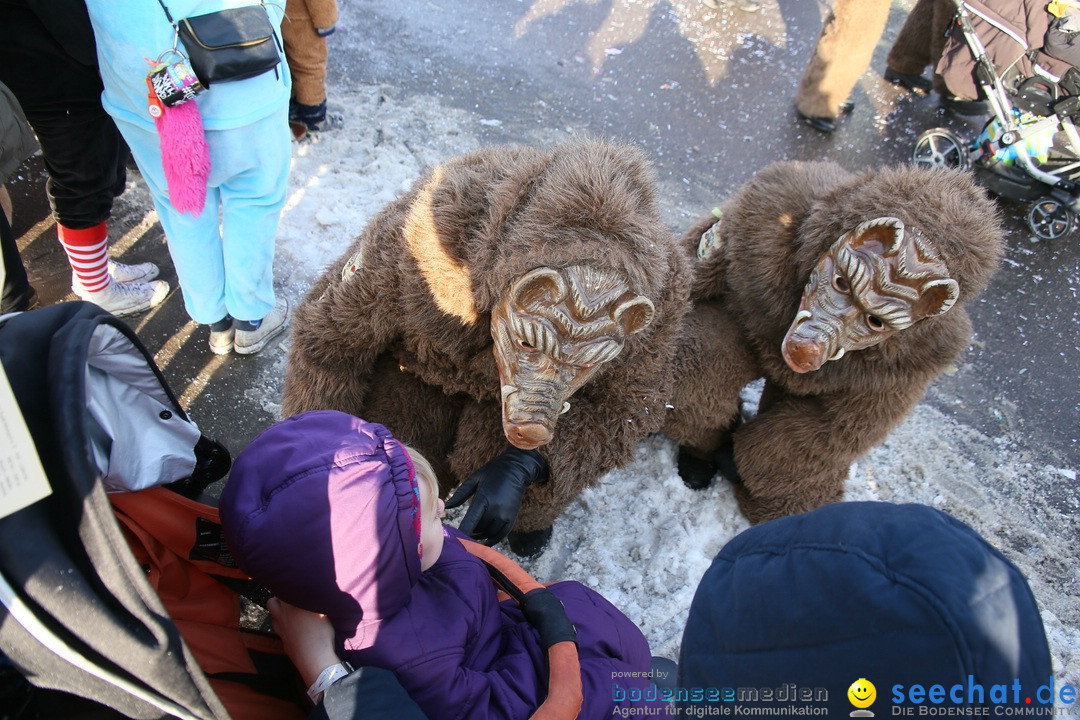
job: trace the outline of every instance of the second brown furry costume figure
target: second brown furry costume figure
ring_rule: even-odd
[[[463,484],[451,502],[474,494],[461,530],[493,543],[516,529],[510,545],[526,555],[545,544],[553,521],[579,493],[606,472],[631,460],[636,442],[659,429],[671,390],[675,337],[688,305],[690,262],[659,217],[652,169],[639,149],[587,139],[545,151],[523,147],[491,147],[442,164],[374,218],[338,261],[319,279],[296,310],[283,404],[286,416],[314,409],[335,409],[379,422],[432,461],[446,491]]]
[[[684,235],[685,247],[698,256],[693,293],[695,307],[685,321],[677,363],[677,385],[663,432],[680,443],[679,472],[691,487],[707,485],[718,468],[735,483],[741,510],[754,523],[808,510],[841,499],[850,464],[879,443],[917,404],[932,381],[961,355],[971,338],[972,326],[964,306],[985,288],[1001,259],[1003,242],[996,206],[965,172],[904,166],[853,175],[832,162],[784,162],[766,167],[723,206],[721,219],[706,217]],[[758,377],[766,379],[755,418],[740,424],[739,392]]]

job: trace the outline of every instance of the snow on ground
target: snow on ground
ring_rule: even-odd
[[[1048,466],[1006,441],[988,438],[923,403],[883,444],[851,468],[846,499],[922,503],[937,507],[969,523],[1017,564],[1027,576],[1042,609],[1058,680],[1077,684],[1080,672],[1079,512],[1061,513],[1046,498],[1030,497],[1026,486],[1053,486],[1048,480],[1075,479],[1076,469]],[[578,579],[605,595],[643,628],[655,654],[677,658],[687,612],[698,581],[722,545],[749,525],[738,509],[730,485],[720,479],[704,492],[687,490],[676,473],[674,443],[660,436],[640,442],[634,462],[601,478],[598,486],[584,493],[557,522],[552,546],[539,558],[521,563],[540,580]],[[277,274],[286,296],[295,303],[323,269],[333,263],[372,216],[439,161],[480,147],[479,133],[491,120],[441,106],[436,99],[415,96],[399,98],[391,87],[331,88],[331,109],[344,113],[345,127],[295,146],[289,197],[279,235]],[[264,407],[277,412],[286,355],[282,353],[253,391]],[[552,130],[536,142],[552,142],[568,136]],[[752,406],[756,398],[753,386],[745,393]]]

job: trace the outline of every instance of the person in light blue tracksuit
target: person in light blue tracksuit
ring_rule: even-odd
[[[284,329],[288,310],[285,299],[276,300],[273,285],[275,238],[286,195],[291,149],[287,115],[292,83],[284,57],[276,69],[246,80],[214,83],[196,98],[209,150],[211,167],[204,210],[197,215],[179,212],[169,200],[158,132],[148,108],[146,77],[152,61],[174,46],[174,29],[160,3],[148,0],[86,0],[95,35],[104,89],[101,103],[119,127],[150,190],[164,230],[180,283],[187,312],[196,322],[211,325],[211,349],[218,354],[256,352]],[[175,20],[252,3],[248,0],[162,0]],[[275,31],[279,33],[283,5],[265,4]]]

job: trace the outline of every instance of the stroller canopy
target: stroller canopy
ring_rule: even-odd
[[[0,649],[36,687],[56,689],[95,700],[133,718],[225,718],[229,717],[134,558],[119,527],[102,483],[141,487],[191,476],[200,432],[182,410],[147,350],[127,325],[90,303],[72,302],[0,318],[0,360],[52,488],[49,497],[0,518]]]

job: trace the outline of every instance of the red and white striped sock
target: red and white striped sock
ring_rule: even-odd
[[[108,269],[107,223],[103,222],[90,228],[75,230],[57,224],[59,240],[66,253],[74,275],[74,282],[87,292],[99,292],[107,289],[112,282]]]

